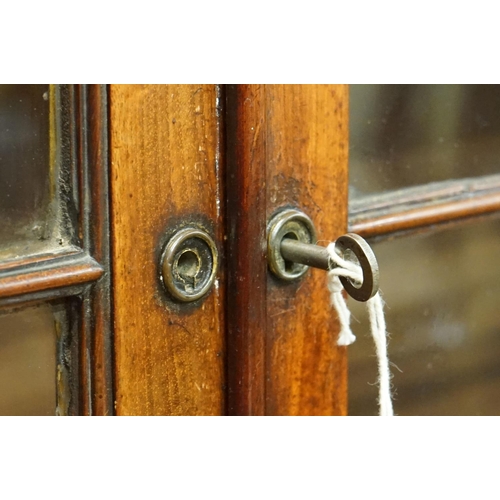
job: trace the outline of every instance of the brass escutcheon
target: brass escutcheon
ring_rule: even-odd
[[[174,298],[182,302],[191,302],[199,299],[208,293],[214,283],[218,264],[218,252],[214,241],[209,234],[202,230],[194,227],[187,227],[176,232],[168,242],[161,258],[161,278],[166,289]]]

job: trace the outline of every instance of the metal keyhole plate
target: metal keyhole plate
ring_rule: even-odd
[[[284,237],[295,239],[303,243],[316,244],[316,232],[313,223],[309,217],[299,210],[293,209],[286,209],[279,212],[271,218],[267,228],[268,250],[268,261],[270,269],[275,275],[281,279],[290,281],[295,280],[303,276],[308,271],[308,266],[302,264],[286,261],[283,259],[281,251],[281,243]]]
[[[162,255],[161,268],[162,281],[170,294],[176,299],[183,302],[192,302],[204,296],[210,289],[215,279],[218,261],[218,252],[213,239],[203,230],[189,227],[178,231],[169,241]]]

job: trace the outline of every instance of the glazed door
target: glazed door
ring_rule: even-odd
[[[93,85],[16,85],[0,87],[1,232],[0,297],[1,414],[178,415],[344,414],[346,410],[346,351],[335,346],[335,320],[325,308],[327,299],[323,273],[311,271],[305,279],[285,286],[267,272],[265,245],[266,223],[274,211],[293,205],[313,217],[321,237],[330,240],[346,230],[347,176],[347,88],[343,86]],[[161,263],[169,243],[180,230],[194,228],[205,232],[214,241],[217,263],[214,283],[203,297],[186,303],[174,298],[166,286]],[[196,282],[197,252],[188,251],[176,263]]]
[[[352,300],[358,341],[347,349],[336,347],[337,321],[329,305],[324,271],[311,269],[301,280],[283,283],[269,273],[266,258],[266,227],[271,216],[283,208],[299,208],[312,219],[323,244],[350,230],[368,238],[379,259],[390,340],[389,346],[396,414],[498,414],[500,378],[496,360],[498,332],[498,211],[500,207],[498,86],[355,86],[329,85],[19,85],[0,86],[0,413],[63,415],[312,415],[376,414],[376,365],[363,311]],[[188,227],[208,235],[214,243],[214,281],[205,294],[193,301],[181,301],[169,292],[162,264],[172,239]],[[186,286],[199,287],[198,250],[185,247],[174,262]],[[350,195],[348,204],[348,148]]]
[[[500,319],[498,312],[500,267],[498,261],[500,246],[498,217],[500,205],[500,85],[351,85],[350,90],[350,229],[369,239],[377,256],[381,270],[380,283],[386,306],[395,413],[400,415],[500,415],[500,373],[498,366]],[[371,415],[377,413],[377,377],[371,340],[365,327],[367,321],[363,309],[352,303],[354,315],[360,322],[353,325],[359,340],[349,348],[349,415]]]
[[[0,415],[52,415],[113,414],[113,389],[112,342],[108,203],[107,92],[104,86],[36,85],[0,85],[0,92],[0,352]]]
[[[298,208],[311,217],[323,244],[350,230],[370,240],[381,266],[381,287],[386,306],[395,412],[400,415],[436,414],[499,414],[498,323],[498,241],[500,116],[498,112],[499,86],[442,85],[418,86],[256,85],[204,86],[110,86],[110,94],[116,408],[117,414],[228,414],[232,415],[377,414],[377,368],[364,310],[351,300],[357,342],[348,348],[336,347],[337,324],[329,306],[324,271],[312,270],[301,280],[284,284],[269,274],[266,261],[266,223],[275,212],[286,207]],[[205,298],[187,305],[172,301],[162,286],[158,269],[161,252],[173,231],[184,224],[194,224],[208,231],[216,242],[221,262],[214,287]],[[348,209],[348,148],[350,193]],[[349,412],[347,397],[347,373],[349,377]]]

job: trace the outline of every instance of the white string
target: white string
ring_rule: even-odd
[[[344,346],[352,344],[356,339],[350,327],[350,312],[342,293],[343,289],[340,276],[348,278],[357,284],[361,284],[363,280],[361,267],[353,262],[344,259],[336,252],[334,243],[330,243],[327,248],[334,266],[328,273],[328,288],[331,294],[331,303],[337,312],[340,325],[340,331],[337,344]],[[366,302],[369,314],[371,332],[375,345],[378,362],[379,382],[379,416],[393,416],[393,412],[390,388],[390,378],[389,361],[387,353],[387,336],[385,319],[383,309],[383,302],[379,292]]]

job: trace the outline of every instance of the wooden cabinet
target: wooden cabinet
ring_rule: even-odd
[[[15,315],[14,308],[52,304],[56,299],[65,312],[63,322],[55,320],[56,357],[46,369],[53,374],[56,414],[189,415],[342,414],[346,412],[346,351],[335,346],[335,320],[325,308],[327,298],[323,273],[314,271],[298,283],[282,285],[268,274],[265,253],[266,220],[278,209],[293,205],[313,216],[321,235],[330,239],[347,230],[347,86],[170,85],[57,85],[41,89],[31,86],[4,88],[3,129],[4,150],[15,156],[4,155],[2,170],[16,172],[16,146],[9,142],[9,99],[14,100],[23,92],[32,92],[37,98],[28,104],[30,112],[45,102],[44,115],[38,122],[44,131],[44,156],[38,151],[32,167],[46,185],[46,203],[38,210],[53,229],[50,237],[29,238],[21,250],[6,256],[0,268],[0,292],[4,315]],[[204,229],[213,237],[220,257],[215,284],[206,297],[192,303],[179,303],[168,296],[160,276],[161,253],[175,230],[189,225]],[[27,142],[18,126],[16,140]],[[20,412],[5,402],[4,411]],[[21,187],[26,183],[19,175],[15,180]],[[14,240],[5,247],[13,250]]]
[[[500,206],[495,158],[483,153],[494,150],[498,135],[483,135],[469,158],[484,158],[488,165],[473,180],[443,172],[444,179],[422,177],[422,165],[455,151],[453,143],[436,154],[434,141],[427,158],[410,140],[407,158],[421,166],[408,185],[401,185],[402,162],[392,164],[395,187],[348,200],[349,85],[30,85],[0,87],[0,235],[0,359],[20,359],[19,363],[0,363],[4,387],[0,413],[123,415],[347,415],[347,348],[336,346],[337,320],[329,307],[325,271],[310,270],[302,280],[286,283],[278,281],[268,270],[266,258],[266,230],[269,219],[282,208],[300,208],[315,222],[320,242],[331,241],[349,230],[376,241],[445,227],[477,217],[493,216]],[[191,226],[205,231],[213,238],[219,255],[215,282],[208,294],[192,303],[172,299],[161,280],[161,260],[166,244],[179,229]],[[354,191],[382,179],[384,164],[393,160],[392,138],[406,130],[417,136],[412,124],[401,126],[409,104],[396,119],[389,120],[378,134],[371,131],[365,145],[388,144],[387,158],[378,158],[375,169],[368,161],[361,183],[350,182]],[[459,109],[441,121],[439,125],[458,133]],[[479,129],[495,126],[495,114],[477,122]],[[409,103],[422,101],[412,89],[402,89]],[[24,405],[35,393],[48,395],[42,402]],[[463,90],[442,88],[438,92],[456,98]],[[353,89],[354,103],[366,102]],[[420,107],[419,120],[424,124],[427,115]],[[489,100],[498,95],[497,89],[489,88]]]
[[[335,347],[335,321],[325,307],[328,299],[323,272],[312,272],[302,281],[283,286],[267,272],[265,237],[267,220],[278,208],[297,206],[313,216],[320,232],[333,238],[345,231],[347,219],[347,88],[343,86],[217,86],[213,85],[131,86],[110,86],[111,169],[112,191],[116,404],[117,414],[341,414],[346,412],[346,349]],[[166,235],[178,225],[191,223],[206,228],[215,238],[222,259],[216,284],[208,297],[194,304],[176,304],[167,297],[159,282],[158,263]]]

